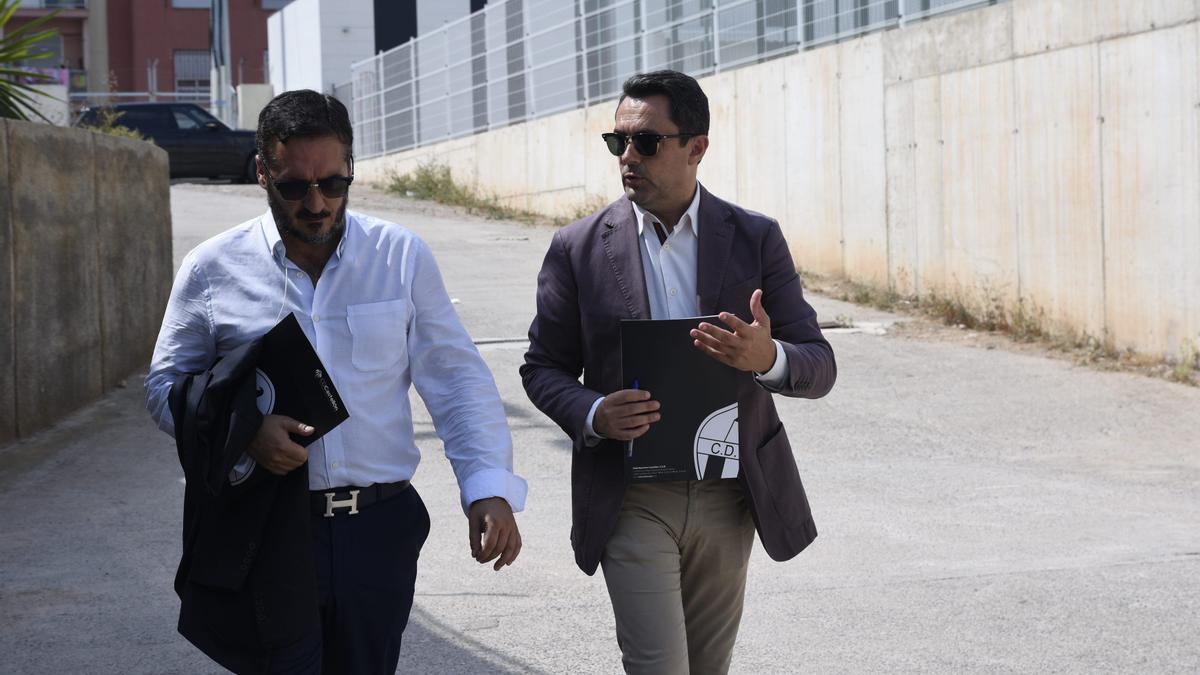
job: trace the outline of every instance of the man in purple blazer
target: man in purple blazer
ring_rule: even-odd
[[[816,531],[792,451],[770,395],[817,398],[829,392],[837,376],[833,353],[807,303],[789,249],[777,222],[714,197],[697,182],[697,169],[708,147],[709,101],[694,78],[671,70],[632,76],[624,85],[612,133],[603,134],[609,149],[618,158],[625,196],[555,233],[538,278],[537,309],[521,374],[528,397],[572,438],[572,542],[578,566],[589,575],[602,565],[615,616],[617,636],[627,673],[726,673],[741,616],[748,560],[756,528],[766,552],[776,560],[789,560],[815,539]],[[718,313],[726,328],[704,322],[692,334],[694,347],[725,364],[754,375],[738,378],[740,474],[737,479],[629,484],[624,469],[624,443],[642,435],[665,414],[651,392],[621,388],[619,320],[693,317]]]

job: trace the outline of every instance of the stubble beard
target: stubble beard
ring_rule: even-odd
[[[282,201],[269,189],[267,193],[269,205],[281,238],[286,239],[290,237],[310,245],[322,245],[330,242],[340,237],[344,230],[345,224],[345,216],[349,199],[348,194],[342,198],[343,202],[337,213],[329,230],[324,232],[309,230],[303,220],[298,224],[297,219],[292,216]]]

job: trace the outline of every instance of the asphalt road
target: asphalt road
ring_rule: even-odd
[[[817,402],[778,398],[821,534],[811,547],[791,562],[775,564],[756,544],[733,672],[1200,672],[1200,390],[1130,374],[1097,372],[1036,354],[867,331],[830,332],[841,372],[833,394]],[[519,517],[526,547],[515,565],[499,573],[471,561],[455,484],[429,419],[417,405],[417,437],[425,458],[414,481],[430,509],[434,528],[421,560],[416,599],[399,670],[416,673],[616,673],[621,669],[603,580],[577,571],[569,547],[569,443],[525,398],[517,373],[533,308],[535,274],[553,230],[459,215],[445,209],[402,202],[355,187],[354,207],[400,222],[419,233],[434,249],[460,314],[495,374],[514,432],[516,468],[531,484],[527,509]],[[172,441],[156,429],[143,408],[139,376],[125,387],[45,433],[0,448],[0,673],[183,673],[220,672],[174,631],[178,605],[170,587],[179,551],[182,485]],[[176,263],[195,243],[266,209],[257,186],[172,186]],[[900,318],[814,297],[820,315],[884,325]]]

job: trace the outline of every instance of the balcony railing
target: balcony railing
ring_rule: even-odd
[[[87,0],[22,0],[21,5],[21,9],[87,9],[88,4]]]

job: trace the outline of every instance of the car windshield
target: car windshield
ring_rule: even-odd
[[[214,122],[220,124],[217,119],[198,107],[190,106],[176,106],[172,109],[177,124],[180,129],[195,129],[202,128],[210,122]]]

